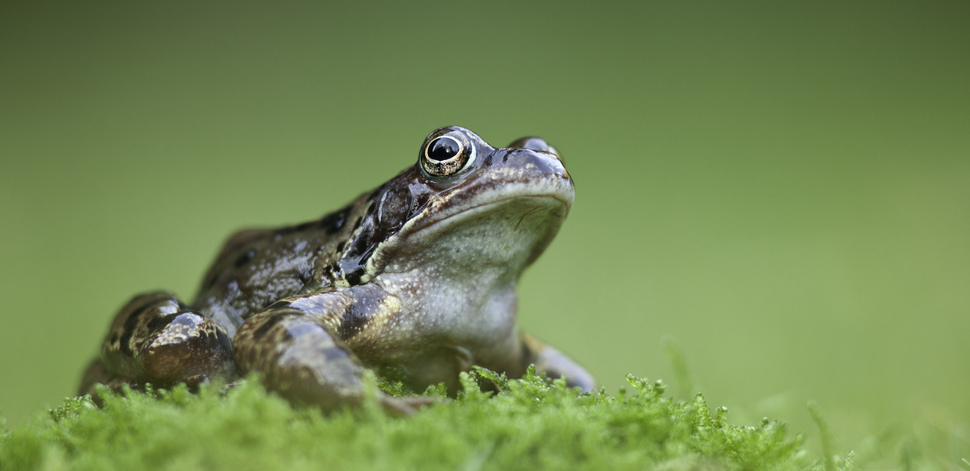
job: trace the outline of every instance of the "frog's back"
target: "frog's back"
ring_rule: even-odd
[[[326,289],[333,281],[327,274],[340,243],[334,235],[343,227],[335,227],[332,214],[318,221],[276,229],[247,229],[234,234],[226,243],[205,277],[193,308],[211,317],[232,331],[250,316],[279,299],[294,295],[309,286],[315,289]]]

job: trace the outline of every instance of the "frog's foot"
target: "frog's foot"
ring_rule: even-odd
[[[542,373],[553,379],[564,377],[569,387],[578,387],[584,392],[589,392],[596,387],[595,379],[581,366],[555,348],[545,345],[527,334],[523,334],[521,338],[523,350],[523,368],[534,363],[537,372]]]
[[[117,315],[102,346],[101,358],[93,363],[82,381],[81,393],[89,392],[94,384],[101,383],[117,389],[114,385],[128,384],[136,388],[148,383],[163,387],[184,381],[191,387],[196,387],[214,376],[231,378],[234,373],[230,340],[224,329],[211,320],[186,309],[172,293],[158,292],[139,296],[130,301]]]

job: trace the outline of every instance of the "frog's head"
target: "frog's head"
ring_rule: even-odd
[[[496,149],[466,128],[451,126],[435,130],[425,140],[420,150],[418,162],[373,192],[368,198],[370,205],[357,233],[339,263],[350,285],[365,282],[384,272],[404,272],[416,269],[434,271],[436,276],[484,276],[512,280],[541,254],[558,231],[573,202],[574,185],[556,150],[541,139],[533,137],[518,139],[507,147]]]

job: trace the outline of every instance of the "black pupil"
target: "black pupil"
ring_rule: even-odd
[[[440,137],[432,143],[428,152],[428,157],[433,160],[438,161],[444,161],[454,157],[460,152],[461,146],[454,138],[446,137]]]

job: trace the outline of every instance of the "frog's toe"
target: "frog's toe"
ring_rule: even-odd
[[[380,394],[379,400],[385,411],[392,415],[399,416],[409,416],[414,414],[418,410],[432,405],[439,402],[435,398],[418,396],[396,397]]]
[[[543,344],[527,334],[523,334],[521,338],[523,347],[526,352],[523,358],[526,362],[534,364],[537,372],[544,374],[552,379],[565,378],[568,387],[579,387],[583,393],[589,392],[597,387],[594,379],[586,370],[560,351],[552,347]]]

